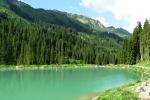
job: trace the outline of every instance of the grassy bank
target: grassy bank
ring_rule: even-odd
[[[136,89],[137,84],[138,84],[140,83],[136,83],[134,84],[130,84],[119,88],[115,89],[108,90],[103,93],[99,96],[98,100],[138,100],[138,94],[134,92],[135,87]]]
[[[51,65],[53,64],[49,65],[0,65],[0,70],[35,70],[40,69],[45,70],[53,68],[80,68],[78,67],[83,68],[96,67],[96,65],[90,64],[60,64],[62,65],[56,64]]]
[[[136,83],[125,85],[121,87],[113,89],[108,90],[103,93],[101,93],[97,100],[136,100],[140,99],[138,97],[138,93],[136,93],[136,88],[144,82],[150,79],[150,71],[149,67],[145,66],[142,66],[138,64],[139,65],[129,66],[121,67],[124,68],[135,71],[136,72],[141,73],[141,77],[142,75],[141,79],[136,82]],[[118,67],[118,65],[114,66],[112,67]],[[109,67],[111,67],[110,65]]]

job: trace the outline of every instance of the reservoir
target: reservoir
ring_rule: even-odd
[[[0,71],[0,100],[81,100],[90,95],[101,92],[105,91],[105,90],[121,86],[129,83],[136,82],[140,77],[140,75],[134,72],[123,69],[119,69],[103,68],[100,67],[96,68],[53,68],[46,70],[22,70]]]

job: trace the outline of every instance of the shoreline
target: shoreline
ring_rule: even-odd
[[[139,95],[139,99],[144,100],[149,100],[150,98],[150,80],[149,80],[145,82],[142,82],[142,84],[136,88],[136,91]]]
[[[111,99],[113,99],[115,95],[120,95],[120,98],[123,98],[125,93],[129,93],[131,94],[126,94],[127,98],[132,100],[136,99],[134,100],[146,100],[148,99],[142,99],[140,98],[141,94],[141,93],[136,91],[138,87],[144,86],[142,84],[150,81],[150,68],[148,67],[144,67],[136,65],[131,65],[133,66],[127,69],[135,71],[137,72],[141,74],[142,74],[142,78],[138,81],[132,84],[127,84],[117,88],[113,89],[106,90],[106,91],[98,95],[100,96],[95,100],[107,99],[106,100],[111,97],[113,98]],[[149,100],[150,100],[150,96],[149,94],[148,100]],[[134,98],[130,98],[130,96],[133,97]],[[127,99],[122,99],[125,100]],[[92,100],[91,98],[90,100]],[[131,95],[132,93],[132,96]]]
[[[111,64],[107,65],[103,65],[89,64],[61,64],[59,65],[53,64],[51,65],[0,65],[0,70],[26,70],[31,69],[29,70],[34,69],[32,70],[45,69],[43,70],[54,68],[105,68],[120,69],[130,69],[128,70],[132,69],[133,66],[123,65],[122,64],[118,65],[113,65]]]
[[[64,64],[60,65],[0,65],[0,71],[9,71],[13,70],[15,71],[30,70],[49,70],[55,68],[53,69],[62,68],[105,68],[120,69],[124,69],[129,71],[133,71],[137,73],[142,74],[143,76],[142,78],[135,82],[130,86],[131,83],[127,84],[126,84],[122,86],[107,90],[103,92],[97,93],[90,96],[86,96],[88,97],[88,100],[100,100],[101,97],[105,95],[107,95],[107,91],[112,92],[110,91],[116,90],[120,88],[121,89],[132,87],[132,92],[137,93],[136,90],[136,88],[140,86],[143,83],[141,82],[145,82],[149,80],[150,80],[149,75],[150,77],[150,70],[146,70],[147,68],[135,65],[120,65],[122,64],[118,65],[110,65],[112,64],[107,65],[103,65],[87,64]]]
[[[88,64],[63,64],[61,65],[0,65],[0,71],[15,70],[47,70],[55,68],[112,68],[107,66],[109,65],[102,65]],[[113,69],[117,67],[112,67]]]

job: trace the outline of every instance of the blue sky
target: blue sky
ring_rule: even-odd
[[[100,21],[106,26],[108,26],[121,27],[126,29],[131,32],[136,25],[137,21],[141,21],[144,22],[144,20],[148,17],[150,17],[150,14],[144,13],[143,10],[149,9],[146,7],[150,7],[146,4],[150,4],[149,0],[20,0],[22,1],[26,3],[27,3],[35,8],[54,9],[56,9],[62,11],[78,14],[84,15]],[[141,16],[137,14],[141,14],[139,13],[144,14]],[[142,9],[138,9],[141,8],[138,6],[142,6]],[[136,5],[135,3],[136,1]],[[134,3],[134,7],[133,5]]]

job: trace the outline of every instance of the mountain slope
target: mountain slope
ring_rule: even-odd
[[[98,32],[106,33],[106,32],[114,34],[119,36],[120,37],[130,37],[131,35],[128,31],[122,28],[107,27],[104,26],[100,21],[89,18],[85,16],[74,14],[68,14],[68,15],[82,23],[86,25],[90,25],[89,26],[93,31],[93,33],[100,33]]]
[[[105,29],[109,32],[114,33],[119,36],[122,37],[130,37],[131,35],[131,33],[130,33],[126,30],[122,28],[115,28],[111,26],[112,27],[108,27]]]
[[[33,8],[27,4],[24,3],[20,1],[15,0],[11,1],[13,0],[7,0],[8,6],[9,4],[10,9],[20,16],[32,22],[43,24],[50,24],[48,23],[60,25],[69,28],[67,27],[73,28],[79,31],[82,31],[87,32],[91,30],[85,25],[71,18],[67,17],[68,16],[64,13],[59,11],[53,10],[36,9]]]
[[[90,25],[88,26],[94,30],[92,31],[97,31],[95,30],[100,31],[102,31],[105,27],[102,23],[98,21],[82,15],[72,14],[68,14],[70,13],[66,14],[70,17],[72,17],[72,18],[77,20],[82,23],[86,25]]]
[[[0,59],[0,64],[13,64],[17,65],[42,64],[62,64],[79,63],[100,64],[106,64],[110,63],[114,64],[119,62],[119,60],[118,53],[121,47],[121,46],[116,40],[116,39],[108,37],[100,37],[94,34],[87,34],[82,32],[78,32],[72,29],[63,27],[61,26],[49,24],[44,26],[36,23],[32,23],[27,20],[24,19],[17,15],[13,12],[6,8],[2,7],[0,7]]]
[[[64,64],[77,63],[99,64],[106,64],[110,63],[115,64],[119,62],[119,51],[121,47],[120,41],[121,42],[122,40],[123,39],[113,34],[103,33],[101,35],[95,34],[88,34],[84,32],[79,32],[76,30],[69,28],[64,27],[60,25],[54,24],[43,24],[35,22],[35,23],[26,18],[23,17],[17,13],[11,10],[10,9],[6,2],[0,2],[4,5],[0,7],[0,60],[0,64],[13,64],[17,65],[42,64],[61,64],[66,63]],[[11,1],[13,3],[17,3],[18,6],[19,4],[15,0]],[[26,6],[26,4],[21,3],[21,4]]]
[[[11,10],[20,16],[32,22],[36,23],[45,24],[49,24],[49,23],[63,26],[67,28],[72,28],[78,31],[79,32],[93,33],[100,34],[107,33],[107,32],[112,34],[117,35],[120,37],[126,37],[130,36],[130,33],[128,31],[124,31],[113,28],[110,29],[110,28],[105,27],[102,23],[98,21],[81,15],[73,14],[68,13],[55,10],[51,10],[37,9],[31,7],[31,6],[20,1],[14,0],[1,0],[3,1],[7,1],[7,6],[9,6]]]

